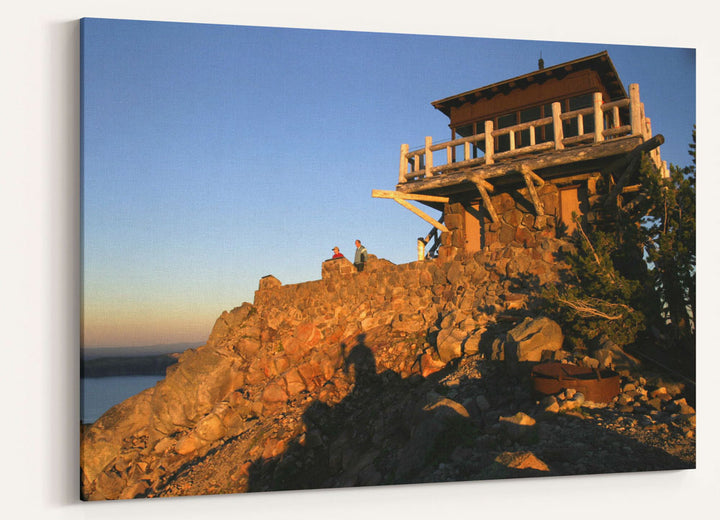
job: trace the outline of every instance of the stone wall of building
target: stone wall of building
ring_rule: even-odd
[[[547,239],[555,238],[563,234],[562,229],[558,229],[560,220],[559,187],[549,182],[536,189],[543,208],[543,215],[538,215],[533,205],[527,187],[511,192],[503,192],[491,196],[491,201],[498,217],[497,222],[493,222],[481,201],[472,203],[456,202],[446,204],[444,210],[444,223],[448,231],[441,234],[441,246],[437,253],[442,262],[453,260],[461,251],[475,252],[469,234],[476,233],[480,235],[476,241],[480,250],[491,252],[508,247],[521,247],[529,249],[531,255],[538,244]],[[472,224],[471,218],[477,222]]]

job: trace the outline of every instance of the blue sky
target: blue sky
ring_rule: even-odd
[[[607,49],[624,84],[637,83],[654,132],[663,134],[662,158],[673,164],[689,165],[688,145],[695,120],[695,52],[691,49],[584,44],[213,25],[86,19],[82,27],[83,327],[84,345],[136,345],[205,340],[219,313],[252,300],[259,278],[270,273],[288,284],[320,278],[320,266],[336,244],[348,257],[353,254],[355,238],[361,238],[371,253],[398,263],[412,261],[416,254],[415,238],[428,232],[431,226],[392,201],[371,198],[371,189],[393,189],[397,180],[400,145],[421,146],[427,134],[437,141],[450,138],[446,117],[429,102],[535,70],[541,53],[547,67]]]

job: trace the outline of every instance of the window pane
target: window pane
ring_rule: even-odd
[[[513,113],[499,116],[497,122],[497,128],[503,128],[515,125],[517,122],[517,113]]]
[[[471,124],[469,125],[464,125],[456,128],[456,132],[459,136],[466,137],[473,135],[473,125]]]
[[[571,111],[583,108],[591,107],[593,104],[593,98],[592,94],[587,94],[579,96],[573,97],[569,99],[569,110]]]
[[[537,106],[538,107],[533,107],[524,110],[520,112],[520,123],[536,120],[542,118],[541,107]]]

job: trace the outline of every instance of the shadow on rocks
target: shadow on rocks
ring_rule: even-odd
[[[344,370],[354,375],[354,387],[344,399],[332,406],[318,400],[312,402],[303,414],[304,432],[287,443],[286,449],[277,456],[255,460],[249,468],[248,491],[288,490],[566,475],[689,468],[695,465],[671,453],[659,434],[645,443],[606,426],[627,420],[627,431],[641,427],[636,417],[625,417],[611,408],[579,411],[573,414],[545,414],[532,392],[525,370],[510,375],[501,362],[489,362],[475,355],[426,378],[417,375],[405,378],[390,370],[379,372],[372,349],[361,335],[352,347],[341,345],[345,361]]]

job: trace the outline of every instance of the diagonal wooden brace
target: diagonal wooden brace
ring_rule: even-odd
[[[419,209],[407,202],[406,200],[398,198],[391,198],[396,202],[407,209],[414,213],[424,220],[432,225],[439,230],[443,232],[447,232],[448,228],[443,224],[434,219]]]
[[[608,207],[618,204],[618,197],[629,180],[632,173],[639,167],[641,156],[636,154],[628,163],[623,173],[608,195],[605,201],[605,206]]]
[[[466,177],[475,184],[481,196],[483,203],[493,222],[498,222],[499,219],[488,193],[488,191],[493,191],[494,187],[490,183],[479,176],[470,174]]]
[[[520,169],[520,172],[524,179],[534,207],[537,215],[540,216],[544,215],[544,210],[542,202],[541,202],[534,184],[536,181],[541,187],[544,183],[544,181],[528,167],[523,165]]]

